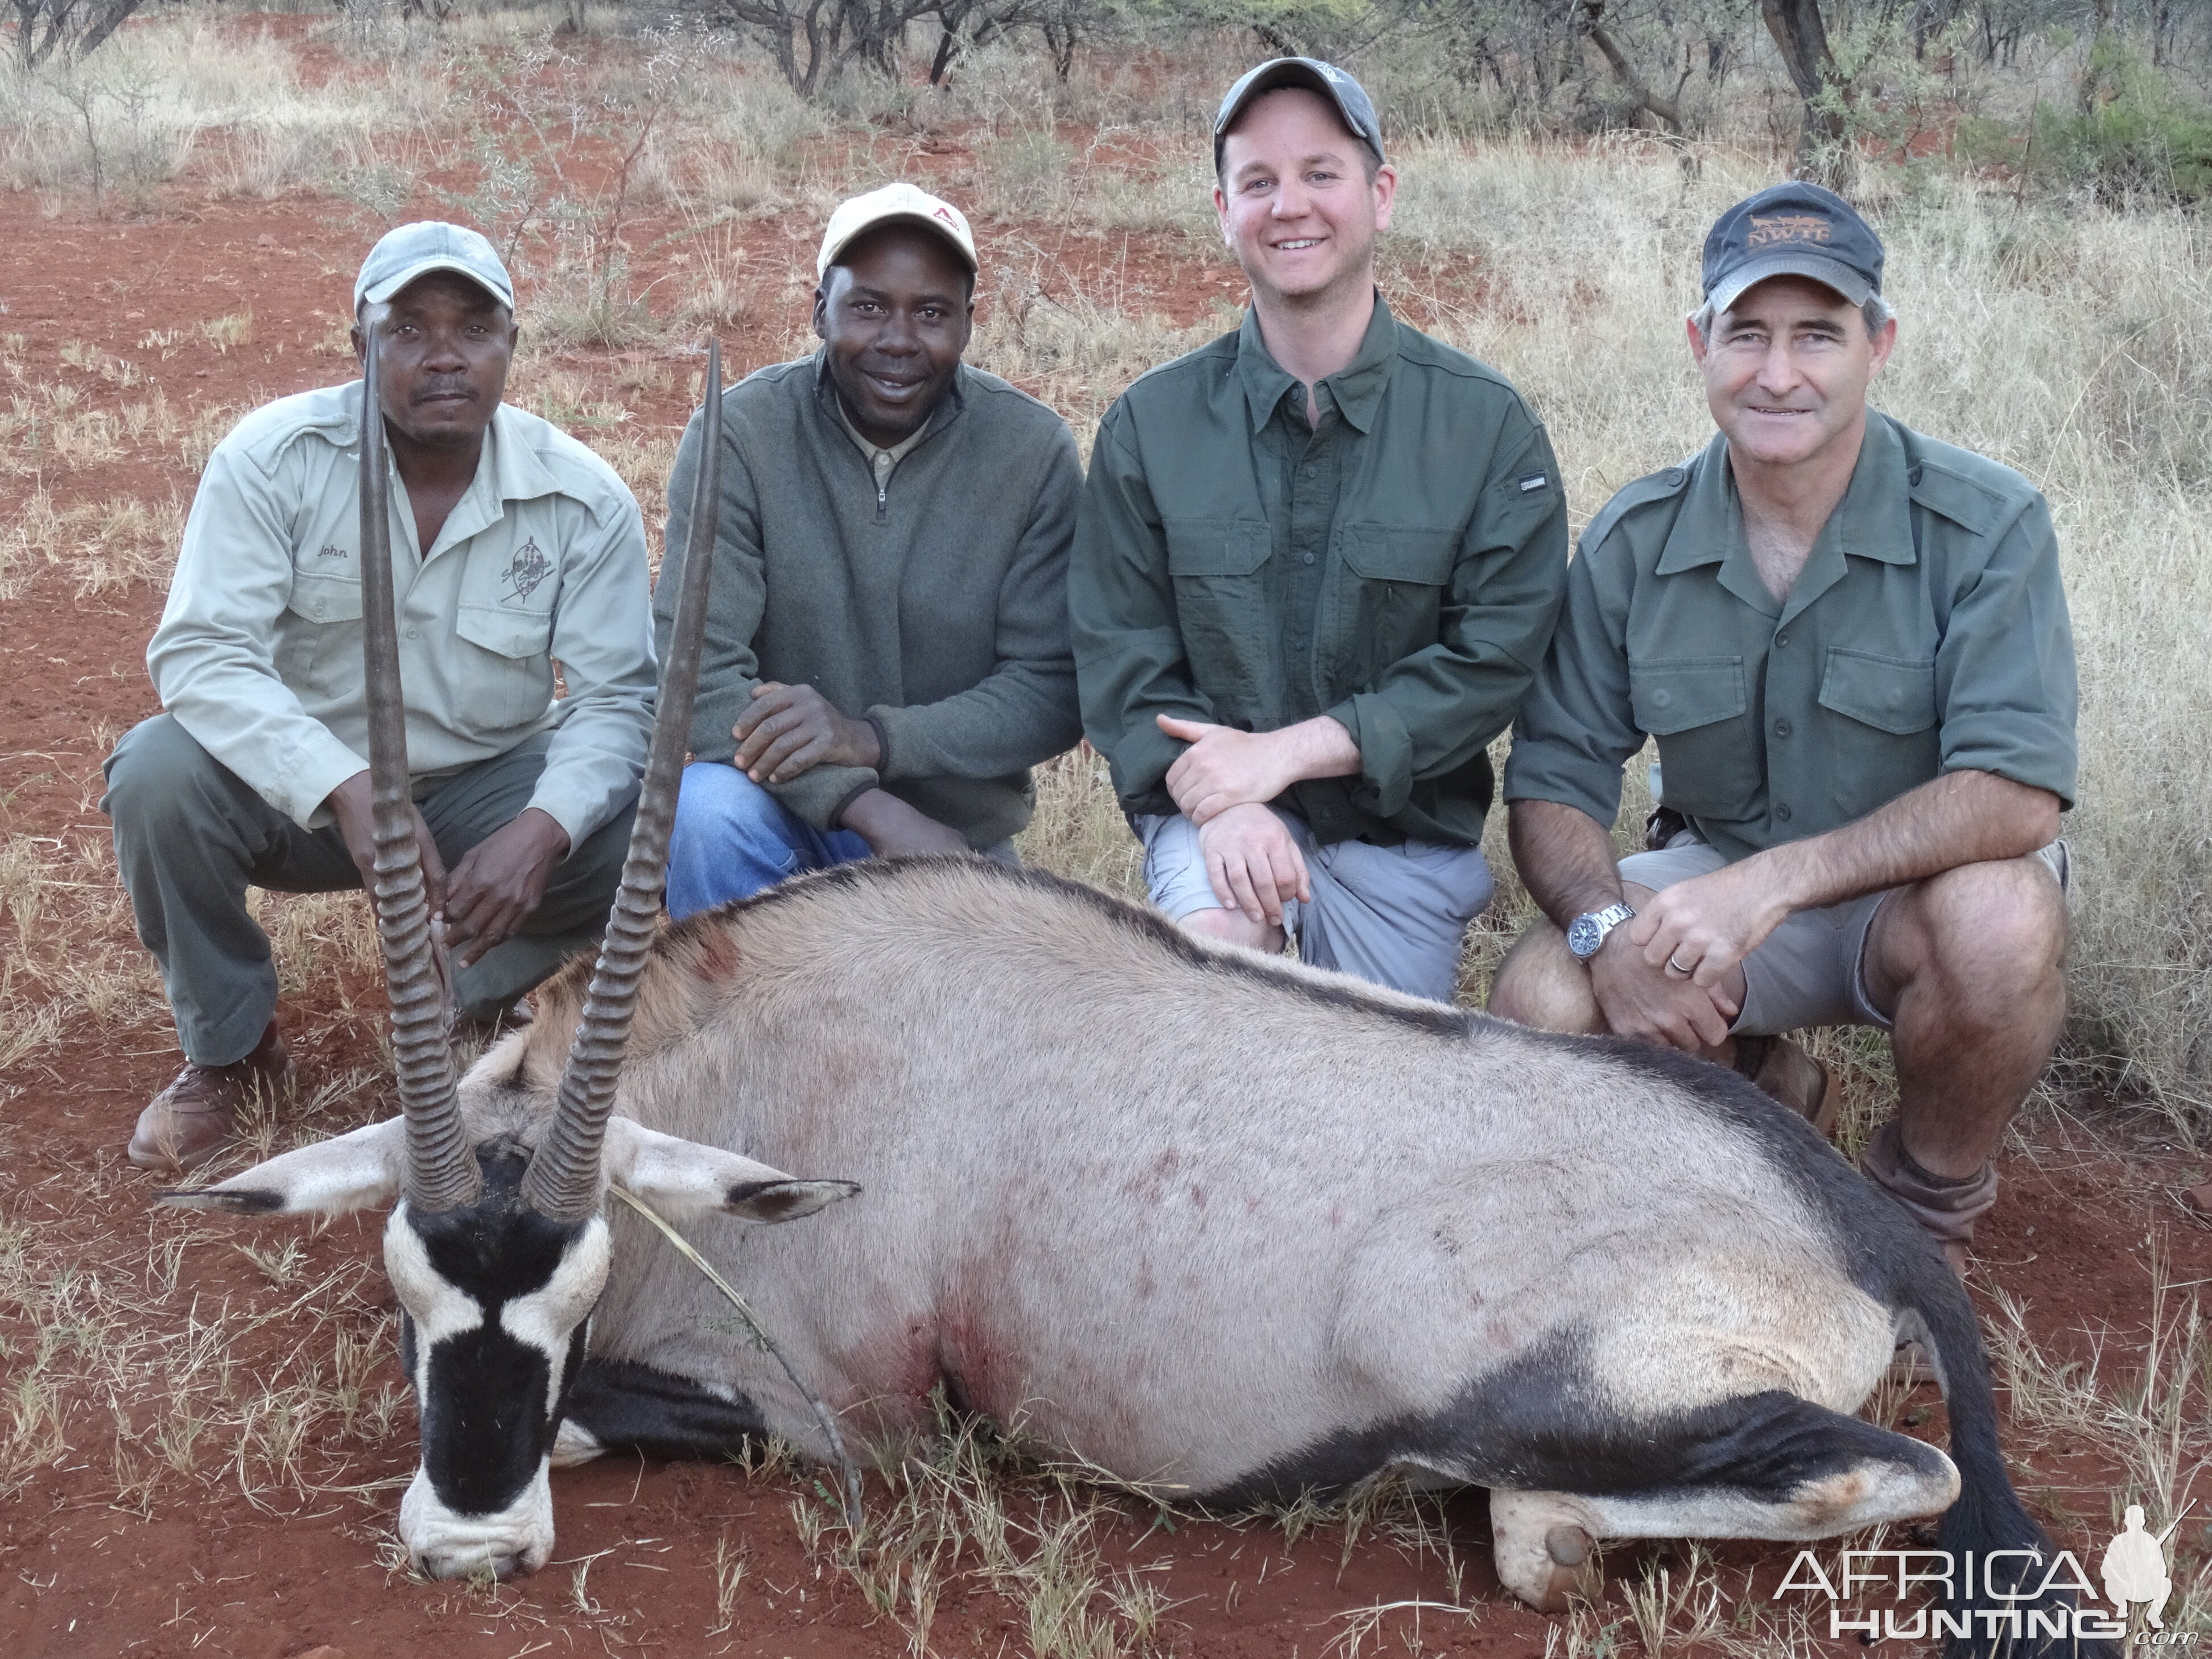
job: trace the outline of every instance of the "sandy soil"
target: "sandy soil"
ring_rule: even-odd
[[[100,1433],[102,1402],[74,1401],[72,1455],[0,1510],[0,1651],[17,1655],[295,1656],[650,1651],[754,1656],[887,1656],[908,1650],[904,1633],[865,1606],[844,1574],[807,1556],[791,1515],[811,1483],[726,1468],[613,1461],[556,1477],[561,1565],[495,1592],[412,1583],[378,1563],[414,1453],[410,1413],[373,1449],[304,1454],[305,1490],[248,1492],[216,1465],[137,1510],[122,1506]],[[329,343],[365,238],[340,204],[167,202],[155,217],[114,223],[0,196],[0,333],[18,335],[29,386],[64,380],[113,404],[138,398],[61,360],[65,341],[131,361],[179,409],[239,408],[348,375]],[[2175,1195],[2205,1171],[2160,1142],[2155,1121],[2094,1115],[2094,1139],[2045,1121],[2032,1156],[2012,1159],[1974,1283],[1986,1307],[1999,1291],[2027,1302],[2039,1340],[2058,1354],[2130,1353],[2144,1340],[2151,1232],[2166,1235],[2174,1281],[2212,1279],[2212,1232]],[[99,763],[118,734],[155,708],[142,654],[162,599],[149,585],[80,599],[66,567],[40,574],[0,625],[0,830],[69,845],[107,833],[97,808]],[[1171,1532],[1134,1507],[1111,1524],[1109,1560],[1152,1565],[1170,1601],[1161,1645],[1206,1659],[1346,1651],[1346,1613],[1382,1603],[1451,1601],[1443,1565],[1386,1538],[1347,1542],[1333,1524],[1291,1546],[1273,1524],[1179,1519]],[[154,1185],[120,1161],[133,1115],[178,1064],[159,1008],[139,1008],[119,1038],[76,1017],[60,1044],[0,1076],[11,1218],[96,1252],[186,1224],[146,1210]],[[1475,1620],[1403,1608],[1383,1621],[1389,1650],[1516,1656],[1546,1652],[1547,1622],[1502,1598],[1489,1571],[1479,1493],[1447,1510]],[[1169,246],[1020,228],[1073,268],[1117,282],[1123,301],[1192,321],[1231,287],[1221,270]],[[200,1229],[185,1251],[172,1306],[228,1304],[274,1316],[234,1348],[246,1375],[302,1340],[303,1317],[220,1236]],[[2085,1553],[2107,1538],[2114,1466],[2068,1444],[2030,1445],[2014,1437],[2014,1476],[2066,1544]],[[284,1012],[308,1085],[376,1066],[376,986],[329,985]],[[724,337],[737,371],[769,361],[800,320],[784,284],[817,233],[812,224],[775,219],[758,227],[760,294],[744,327]],[[114,460],[42,475],[57,508],[125,497],[188,500],[194,477],[173,452],[129,447]],[[361,1329],[388,1331],[389,1294],[374,1267],[376,1222],[269,1224],[303,1241],[309,1279],[345,1269]],[[930,1646],[946,1656],[1029,1652],[1030,1637],[1006,1599],[956,1581],[940,1608]],[[1785,1547],[1730,1546],[1718,1552],[1728,1596],[1766,1598],[1794,1553]],[[629,401],[644,428],[679,430],[689,360],[670,342],[661,386]],[[747,1562],[731,1629],[715,1636],[714,1544],[727,1538]],[[1611,1551],[1612,1594],[1597,1622],[1625,1632],[1620,1587],[1666,1553],[1660,1546]],[[371,1082],[324,1103],[333,1129],[389,1111],[388,1091]],[[251,304],[252,341],[219,356],[193,331]],[[1942,1412],[1929,1389],[1911,1402],[1917,1432],[1941,1438]],[[620,364],[579,353],[563,364],[612,379]],[[167,356],[140,343],[165,330],[191,341]],[[0,474],[11,517],[32,480]],[[400,1384],[389,1353],[371,1382]]]

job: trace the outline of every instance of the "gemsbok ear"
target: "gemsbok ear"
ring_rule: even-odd
[[[645,1128],[629,1120],[615,1116],[607,1122],[604,1164],[609,1182],[637,1198],[668,1219],[718,1212],[763,1223],[793,1220],[860,1192],[858,1184],[845,1181],[799,1179],[740,1155]]]
[[[391,1203],[398,1194],[405,1163],[405,1123],[397,1117],[272,1158],[210,1188],[163,1191],[156,1200],[167,1206],[246,1216],[313,1212],[335,1215]]]

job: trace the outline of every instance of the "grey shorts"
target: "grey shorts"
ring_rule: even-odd
[[[1292,814],[1274,808],[1305,859],[1313,898],[1285,904],[1285,927],[1297,939],[1301,961],[1345,972],[1415,995],[1449,1003],[1454,997],[1466,925],[1489,902],[1493,887],[1481,849],[1409,841],[1388,848],[1355,840],[1318,845],[1305,822]],[[1196,827],[1182,816],[1139,815],[1132,822],[1146,848],[1145,875],[1152,902],[1175,921],[1201,909],[1223,908],[1208,878]]]
[[[1743,963],[1746,982],[1744,1005],[1730,1030],[1744,1035],[1772,1035],[1817,1025],[1863,1024],[1888,1030],[1893,1021],[1868,997],[1863,976],[1866,942],[1877,914],[1899,889],[1889,889],[1826,908],[1790,915]],[[1620,861],[1621,879],[1656,890],[1718,870],[1729,861],[1718,851],[1686,830],[1663,850],[1634,854]],[[2067,844],[2056,840],[2036,853],[2067,891],[2070,876]]]

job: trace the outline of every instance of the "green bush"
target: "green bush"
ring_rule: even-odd
[[[2024,172],[2039,185],[2087,190],[2105,201],[2157,200],[2197,204],[2212,198],[2212,108],[2191,100],[2141,59],[2118,55],[2100,66],[2098,89],[2104,100],[2085,112],[2038,106],[2027,126],[2012,126],[1984,119],[1961,124],[1959,148],[1971,158],[1997,161]]]

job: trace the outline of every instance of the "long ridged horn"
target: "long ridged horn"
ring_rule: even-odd
[[[395,1064],[406,1130],[405,1200],[417,1212],[437,1212],[472,1203],[482,1182],[462,1124],[448,1035],[447,989],[434,960],[429,908],[411,810],[390,543],[386,446],[380,397],[378,307],[364,319],[366,343],[361,434],[360,507],[365,671],[374,839],[374,905],[392,1008]]]
[[[611,1109],[640,981],[659,918],[669,840],[691,726],[715,538],[721,454],[722,380],[719,341],[709,339],[700,453],[671,643],[662,672],[654,728],[621,883],[562,1078],[552,1121],[531,1161],[522,1189],[526,1201],[550,1219],[576,1222],[596,1212],[599,1203],[600,1158],[605,1121]]]

